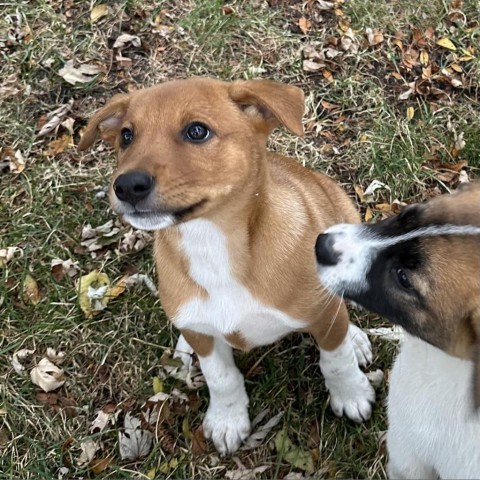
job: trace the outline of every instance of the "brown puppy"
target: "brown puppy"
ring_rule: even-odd
[[[403,326],[408,333],[402,345],[391,374],[388,407],[389,430],[387,436],[390,478],[418,479],[451,478],[480,478],[480,331],[480,182],[463,187],[453,194],[439,196],[426,203],[405,208],[400,215],[373,225],[336,225],[320,236],[317,243],[320,278],[325,286]]]
[[[266,141],[273,128],[282,124],[296,135],[303,135],[302,116],[304,109],[303,92],[298,88],[264,80],[227,82],[204,78],[170,82],[126,95],[117,95],[92,118],[79,144],[80,150],[89,147],[98,135],[116,147],[119,165],[113,177],[110,198],[113,209],[134,227],[155,231],[155,252],[161,301],[166,313],[182,333],[177,350],[189,350],[186,340],[198,355],[210,392],[210,403],[204,422],[205,432],[221,453],[234,452],[249,433],[248,401],[242,376],[233,362],[232,346],[245,350],[274,342],[290,332],[309,332],[314,336],[321,351],[320,367],[325,378],[334,412],[360,422],[370,416],[374,393],[357,363],[366,364],[371,358],[370,345],[364,333],[349,324],[348,313],[342,301],[327,294],[318,280],[313,247],[318,233],[338,222],[358,222],[358,216],[347,196],[331,179],[303,168],[293,160],[266,151]]]

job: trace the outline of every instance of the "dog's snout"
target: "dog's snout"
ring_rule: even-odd
[[[328,266],[332,266],[337,264],[340,257],[339,253],[335,251],[333,247],[334,241],[334,235],[323,233],[325,234],[320,234],[317,238],[315,246],[315,250],[317,262],[322,265]]]
[[[146,198],[154,188],[154,178],[146,172],[140,171],[131,171],[118,176],[115,181],[113,186],[116,196],[121,200],[129,203],[133,205]]]

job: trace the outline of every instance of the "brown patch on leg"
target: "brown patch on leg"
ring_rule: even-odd
[[[211,354],[213,350],[214,342],[214,338],[211,336],[195,332],[191,330],[183,329],[181,332],[185,339],[195,352],[199,356],[205,357]]]
[[[240,350],[245,351],[249,351],[251,348],[241,333],[237,332],[232,332],[234,333],[227,334],[224,336],[227,343],[228,343],[233,347]]]
[[[344,302],[339,299],[331,302],[329,306],[320,312],[317,319],[307,330],[314,338],[319,348],[330,351],[336,349],[344,340],[347,334],[350,321],[348,312]]]

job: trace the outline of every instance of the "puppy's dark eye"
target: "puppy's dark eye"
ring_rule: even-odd
[[[412,286],[407,275],[404,270],[400,269],[396,269],[396,273],[398,281],[403,288],[408,289],[412,289]]]
[[[128,128],[124,128],[121,132],[121,146],[125,148],[127,146],[133,142],[134,136],[134,135],[132,130]]]
[[[211,133],[208,127],[201,123],[196,122],[187,126],[186,131],[185,129],[184,135],[185,139],[191,142],[196,143],[200,143],[204,142],[211,137]]]

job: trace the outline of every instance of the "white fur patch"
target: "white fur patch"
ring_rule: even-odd
[[[146,213],[127,213],[122,216],[129,224],[138,229],[151,231],[158,230],[172,226],[175,222],[174,216],[168,214]]]
[[[330,400],[331,408],[338,417],[344,415],[357,422],[362,422],[370,417],[375,396],[373,389],[364,373],[359,369],[357,356],[371,358],[370,343],[362,331],[350,324],[349,333],[339,347],[332,351],[320,350],[320,367],[330,394]],[[361,351],[356,353],[357,348]]]
[[[208,292],[209,296],[206,300],[195,298],[183,305],[173,320],[176,326],[181,329],[188,329],[220,338],[238,331],[251,346],[266,345],[274,342],[289,332],[302,329],[307,323],[293,318],[274,308],[266,306],[252,296],[249,290],[232,276],[229,255],[224,234],[213,222],[202,219],[196,219],[180,225],[183,249],[189,261],[191,278]]]
[[[472,388],[473,362],[464,360],[451,356],[419,339],[406,335],[391,373],[388,403],[389,430],[387,436],[387,445],[390,457],[388,470],[390,478],[449,478],[478,479],[480,474],[480,414],[474,410]]]
[[[232,352],[232,348],[220,339],[215,339],[213,351],[210,355],[203,357],[199,356],[200,365],[208,386],[210,394],[210,403],[203,424],[205,436],[213,441],[220,454],[232,453],[237,450],[250,433],[250,422],[248,412],[248,397],[245,390],[243,377],[235,365]]]

